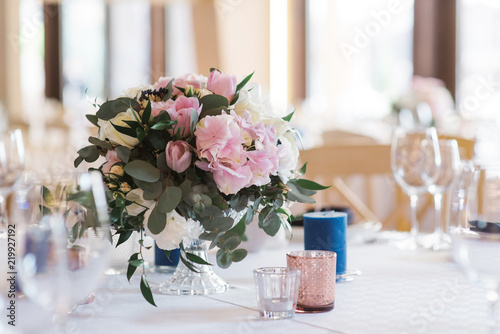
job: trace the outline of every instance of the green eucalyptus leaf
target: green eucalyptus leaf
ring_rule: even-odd
[[[77,168],[84,160],[85,159],[80,156],[78,156],[74,161],[74,167]]]
[[[119,146],[115,148],[115,151],[122,162],[127,163],[128,163],[131,154],[131,150],[127,147],[123,146]]]
[[[100,156],[100,152],[99,151],[95,145],[90,145],[81,149],[77,152],[81,158],[82,157],[85,161],[89,162],[93,162],[96,161],[99,157]]]
[[[160,172],[157,168],[146,162],[141,160],[134,160],[125,165],[124,169],[127,174],[139,180],[152,183],[158,181],[160,178]]]
[[[93,125],[98,126],[99,126],[98,123],[98,117],[96,115],[88,114],[86,115],[85,115],[88,121],[92,123]]]
[[[158,204],[151,212],[151,213],[148,220],[148,229],[149,229],[151,233],[156,235],[162,232],[166,226],[166,222],[167,218],[166,214],[159,211],[158,208]]]
[[[151,289],[146,279],[146,276],[143,274],[141,277],[140,289],[143,296],[148,302],[154,306],[156,306],[152,293]]]
[[[111,144],[109,142],[103,141],[95,137],[89,137],[88,140],[90,143],[108,150],[112,150],[113,148]]]
[[[146,182],[135,179],[134,180],[134,181],[140,188],[144,190],[143,195],[144,200],[154,200],[158,198],[162,194],[163,190],[162,182],[158,181],[153,183]]]
[[[207,116],[217,116],[222,114],[224,110],[228,109],[225,107],[219,107],[217,108],[207,109],[202,111],[200,114],[199,118],[200,120]]]
[[[234,262],[239,262],[241,261],[247,256],[248,252],[247,250],[243,249],[235,249],[235,250],[231,252],[231,260]]]
[[[276,234],[279,230],[281,226],[281,220],[280,215],[273,211],[267,216],[264,222],[262,229],[270,236],[275,236]]]
[[[120,113],[125,112],[132,106],[134,108],[138,108],[140,107],[139,103],[135,100],[130,98],[122,97],[117,99],[104,102],[100,107],[100,108],[96,114],[96,117],[103,120],[109,120],[113,118]]]
[[[182,201],[188,197],[191,192],[192,182],[191,180],[187,179],[184,182],[179,185],[179,187],[181,190],[182,194],[181,201]]]
[[[237,248],[241,242],[241,238],[237,235],[232,235],[224,241],[221,248],[227,249],[229,250],[233,250]]]
[[[244,235],[246,228],[246,217],[248,213],[247,211],[239,221],[239,222],[232,227],[228,232],[232,232],[235,233],[240,236],[240,237]]]
[[[226,251],[222,249],[219,249],[216,256],[218,266],[223,269],[229,268],[228,267],[232,264],[231,253]]]
[[[180,202],[182,197],[182,192],[180,188],[172,186],[166,188],[160,197],[158,201],[158,206],[159,212],[168,213],[174,210]]]

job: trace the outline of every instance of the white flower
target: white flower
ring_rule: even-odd
[[[155,203],[155,200],[145,200],[143,197],[143,190],[139,188],[136,188],[127,193],[125,199],[134,203],[127,206],[127,211],[129,215],[136,216],[147,208],[152,208]]]
[[[251,91],[245,90],[240,91],[238,100],[234,105],[234,111],[239,116],[243,116],[246,109],[249,112],[254,124],[261,122],[265,125],[273,125],[276,129],[276,135],[279,137],[291,128],[288,122],[284,121],[281,116],[274,113],[272,108],[266,99],[261,96],[261,89],[259,85],[255,85]]]
[[[165,228],[158,234],[153,234],[149,229],[148,224],[149,216],[152,211],[148,210],[145,215],[144,226],[147,234],[155,240],[158,247],[165,250],[170,250],[178,248],[181,242],[189,243],[194,239],[198,239],[202,231],[201,225],[196,221],[192,219],[186,219],[174,211],[167,214],[167,219]]]
[[[260,122],[261,118],[266,112],[265,105],[260,93],[260,86],[256,86],[250,91],[244,89],[239,92],[239,97],[237,101],[234,105],[234,112],[239,116],[243,116],[246,109],[250,113],[252,120],[254,124]]]
[[[144,90],[152,89],[154,88],[150,85],[142,85],[144,86],[132,87],[134,88],[129,88],[123,91],[123,96],[135,99],[139,93],[140,93]]]
[[[279,139],[281,143],[278,147],[279,154],[279,158],[278,175],[282,181],[286,184],[294,172],[297,166],[299,157],[299,151],[296,140],[292,133],[293,132],[288,131],[282,135]]]
[[[113,144],[118,145],[125,146],[132,149],[135,146],[140,142],[137,138],[126,135],[119,132],[115,129],[111,123],[120,126],[125,127],[129,127],[124,121],[136,121],[134,109],[129,108],[126,112],[122,112],[117,115],[113,118],[108,121],[100,119],[98,120],[99,132],[99,139],[103,141],[107,139]]]

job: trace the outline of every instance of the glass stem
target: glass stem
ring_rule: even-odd
[[[417,217],[417,213],[418,195],[414,194],[410,195],[410,204],[411,224],[410,237],[416,239],[419,232],[419,227]]]
[[[437,193],[432,197],[434,197],[435,215],[435,224],[434,233],[437,238],[438,236],[438,240],[440,240],[443,234],[442,219],[441,220],[442,210],[442,200],[443,196],[442,193]]]
[[[0,195],[0,235],[7,231],[8,223],[6,205],[6,198],[2,195]]]
[[[491,327],[491,333],[494,334],[498,334],[499,329],[499,323],[497,319],[497,313],[499,305],[500,285],[496,285],[498,286],[494,289],[488,292],[488,299],[490,302],[491,322],[492,320]]]

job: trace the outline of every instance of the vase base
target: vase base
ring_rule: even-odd
[[[203,273],[201,274],[192,272],[185,275],[178,275],[174,274],[169,280],[161,284],[159,290],[162,293],[172,295],[204,295],[222,293],[228,290],[228,284],[213,272],[209,273]]]

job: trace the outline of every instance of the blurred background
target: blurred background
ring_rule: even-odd
[[[476,160],[500,160],[500,1],[494,0],[172,0],[1,0],[0,8],[0,131],[10,128],[22,128],[30,151],[28,164],[38,167],[72,166],[77,150],[85,146],[91,127],[84,114],[95,113],[94,103],[118,97],[125,89],[154,82],[161,76],[178,76],[191,71],[208,76],[211,66],[236,75],[239,80],[255,70],[253,81],[260,83],[273,106],[284,114],[295,108],[294,126],[302,133],[305,148],[331,144],[344,134],[371,138],[378,142],[388,142],[395,126],[408,120],[437,126],[440,134],[473,140]],[[423,100],[426,108],[416,107]]]

